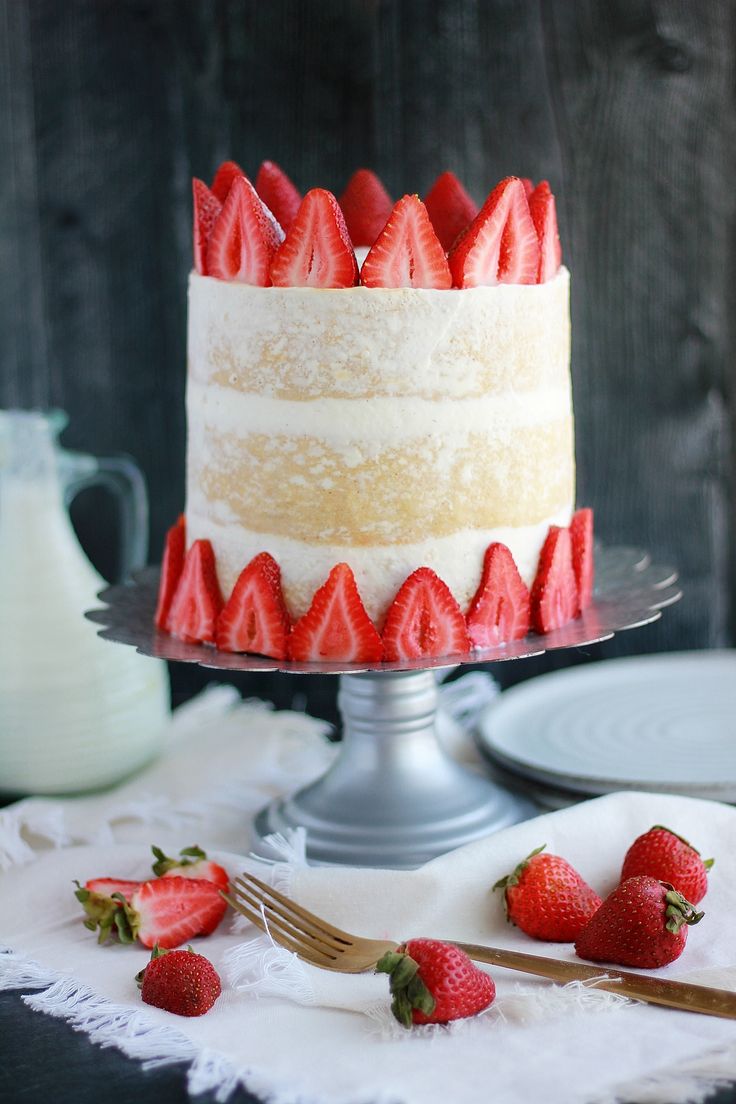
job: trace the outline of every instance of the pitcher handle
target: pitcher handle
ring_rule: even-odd
[[[124,581],[133,572],[143,567],[147,563],[149,508],[145,479],[139,467],[133,459],[124,455],[100,458],[64,449],[63,458],[65,471],[64,488],[64,500],[67,507],[81,490],[96,486],[101,486],[113,493],[118,501],[121,523],[121,577]]]

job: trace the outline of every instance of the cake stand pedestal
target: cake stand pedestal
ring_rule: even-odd
[[[658,620],[664,607],[680,599],[673,568],[652,564],[647,553],[632,548],[596,548],[596,584],[593,602],[580,618],[545,636],[528,635],[524,640],[466,655],[388,664],[295,663],[218,652],[207,646],[185,644],[152,628],[158,585],[158,568],[145,568],[131,582],[107,588],[99,595],[105,606],[86,615],[101,626],[100,637],[135,646],[141,654],[223,670],[342,675],[337,702],[343,721],[343,739],[335,762],[322,778],[292,795],[274,801],[256,816],[253,828],[256,850],[268,854],[267,836],[300,826],[307,829],[307,854],[310,862],[409,868],[533,814],[534,806],[457,763],[444,751],[436,732],[437,685],[432,669],[511,660],[540,654],[547,650],[588,645],[610,638],[614,633]]]
[[[259,838],[299,826],[306,827],[309,858],[321,862],[388,867],[414,867],[443,852],[529,816],[535,807],[458,764],[442,747],[436,732],[437,684],[432,671],[342,674],[337,703],[343,722],[342,748],[334,765],[321,779],[293,795],[274,801],[257,815],[254,828]]]

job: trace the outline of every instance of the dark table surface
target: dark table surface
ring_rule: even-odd
[[[189,1100],[186,1089],[186,1065],[179,1064],[145,1071],[137,1061],[130,1060],[114,1049],[103,1049],[90,1043],[83,1033],[74,1031],[65,1023],[26,1008],[18,993],[0,993],[0,1104],[96,1104],[106,1097],[127,1104],[181,1104]],[[736,1084],[719,1090],[709,1098],[709,1104],[736,1104]],[[240,1088],[230,1098],[229,1104],[254,1104],[256,1098]],[[196,1097],[197,1104],[215,1104],[215,1095],[209,1093]],[[529,1104],[525,1101],[513,1102],[507,1099],[498,1104]]]

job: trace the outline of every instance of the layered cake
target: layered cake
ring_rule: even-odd
[[[189,281],[186,514],[169,534],[156,625],[184,639],[292,659],[365,661],[463,653],[562,625],[588,604],[592,580],[592,518],[589,510],[575,513],[574,437],[570,377],[569,274],[562,264],[553,198],[548,186],[509,177],[496,186],[479,212],[453,174],[443,174],[425,199],[407,195],[394,205],[373,173],[357,172],[339,201],[320,188],[302,198],[278,167],[266,162],[253,186],[235,164],[224,164],[210,187],[195,180],[195,267]]]

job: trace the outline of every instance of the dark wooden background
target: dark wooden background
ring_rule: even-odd
[[[442,169],[453,168],[478,201],[506,173],[549,178],[559,198],[564,254],[573,274],[574,375],[580,502],[595,506],[598,533],[609,542],[637,542],[681,569],[686,597],[657,624],[583,653],[501,666],[504,683],[565,663],[611,654],[733,644],[736,606],[734,455],[736,152],[736,0],[68,0],[0,0],[0,406],[63,406],[71,416],[66,444],[102,454],[125,451],[146,471],[152,501],[151,556],[157,560],[165,529],[183,505],[186,274],[190,264],[190,176],[210,177],[219,160],[233,156],[252,174],[264,157],[278,160],[302,189],[318,184],[340,191],[354,167],[376,168],[394,195],[426,188]],[[144,1102],[184,1100],[180,1069],[149,1072],[72,1034],[64,1025],[29,1013],[9,994],[1,999],[0,1096],[16,1104],[97,1099],[102,1079]],[[75,522],[94,560],[108,576],[117,570],[113,548],[114,511],[90,492],[76,503]],[[331,714],[335,683],[263,677],[239,681],[245,690]],[[209,677],[184,668],[172,672],[178,701]]]
[[[734,462],[734,272],[736,212],[735,1],[725,0],[268,0],[0,0],[0,366],[0,405],[61,406],[72,416],[65,443],[98,453],[129,452],[146,472],[151,496],[151,559],[158,559],[165,529],[183,505],[186,280],[190,261],[190,177],[210,178],[219,160],[233,156],[252,174],[264,157],[278,160],[302,189],[318,184],[340,191],[355,166],[376,168],[393,194],[426,189],[439,171],[452,167],[478,201],[504,173],[549,178],[558,196],[565,258],[572,271],[573,358],[580,502],[595,506],[598,532],[606,541],[638,543],[680,567],[686,598],[656,626],[624,635],[610,645],[499,668],[505,683],[560,664],[628,652],[733,644],[736,600]],[[113,507],[89,491],[73,514],[90,554],[108,576],[115,573]],[[334,683],[260,676],[239,680],[242,688],[288,705],[294,692],[315,711],[331,714]],[[177,701],[213,676],[182,668],[172,672]]]

